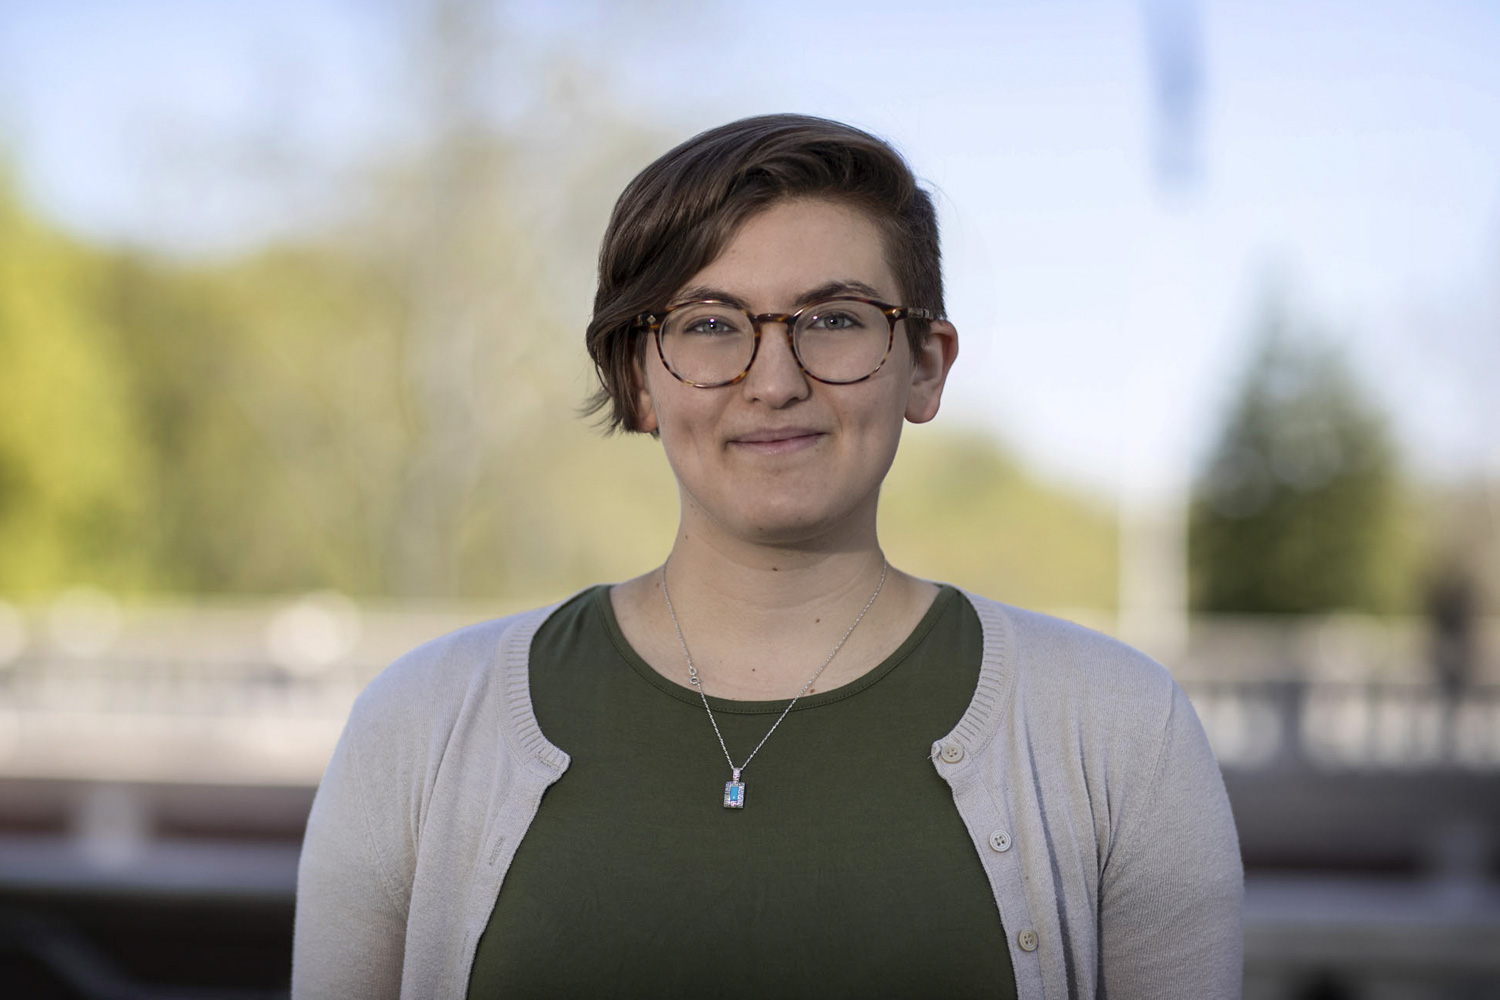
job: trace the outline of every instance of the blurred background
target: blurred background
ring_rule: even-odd
[[[576,415],[593,377],[582,347],[597,243],[615,195],[646,162],[696,131],[748,114],[792,109],[848,121],[893,140],[937,197],[944,225],[949,304],[963,347],[941,418],[909,431],[882,503],[883,537],[897,565],[1123,636],[1165,662],[1192,696],[1224,768],[1247,863],[1247,998],[1500,998],[1500,320],[1500,7],[1478,2],[1208,2],[1149,0],[881,3],[472,0],[0,1],[0,980],[12,997],[280,996],[287,987],[296,850],[312,794],[354,695],[390,658],[441,632],[656,566],[676,524],[673,482],[654,441],[604,437]]]

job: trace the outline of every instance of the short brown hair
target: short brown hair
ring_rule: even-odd
[[[601,385],[587,404],[587,413],[606,411],[607,429],[639,430],[634,362],[643,343],[636,317],[665,306],[692,276],[718,257],[745,219],[779,201],[797,197],[824,197],[867,212],[882,234],[885,254],[905,304],[944,313],[938,226],[932,199],[918,184],[906,162],[887,142],[852,126],[817,117],[781,114],[746,118],[700,133],[664,154],[635,177],[617,201],[601,245],[597,293],[585,341]],[[914,353],[928,334],[927,321],[907,320],[907,333]]]

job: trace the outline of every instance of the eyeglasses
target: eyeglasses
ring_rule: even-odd
[[[783,323],[791,349],[803,374],[828,384],[851,384],[871,378],[884,364],[893,346],[896,324],[905,319],[940,320],[941,316],[927,309],[891,305],[865,298],[843,297],[813,304],[793,313],[767,313],[752,315],[739,306],[717,300],[695,300],[670,306],[658,313],[638,315],[636,324],[654,334],[659,356],[670,373],[684,383],[705,389],[739,383],[748,373],[759,351],[762,323]]]

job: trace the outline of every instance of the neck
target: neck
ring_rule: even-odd
[[[828,575],[806,566],[795,573],[790,587],[765,578],[753,579],[758,600],[745,601],[743,592],[731,615],[717,615],[719,625],[706,642],[698,643],[698,658],[688,660],[690,648],[670,594],[669,576],[670,560],[660,571],[661,591],[692,678],[700,685],[713,675],[717,696],[742,698],[785,697],[791,694],[791,686],[801,681],[795,694],[810,694],[879,598],[889,575],[889,565],[881,554],[877,582],[847,626],[842,625],[849,601],[864,580],[859,566],[850,562],[833,592],[821,591],[815,599],[806,585],[814,579]],[[694,589],[695,601],[710,613],[694,616],[701,625],[709,623],[713,603],[734,599],[733,591],[720,587],[709,591]],[[808,676],[808,650],[821,650],[835,631],[838,639],[817,661],[816,669]],[[865,671],[842,671],[849,679]],[[805,596],[799,599],[790,596],[799,591]],[[773,566],[768,572],[779,575],[779,569]]]
[[[860,595],[867,599],[882,571],[886,559],[876,542],[858,548],[824,551],[756,547],[748,550],[738,546],[723,547],[697,542],[693,536],[680,534],[666,563],[671,585],[679,592],[678,601],[703,610],[716,609],[712,617],[743,621],[749,627],[787,625],[782,619],[789,614],[801,616],[810,609],[826,607]]]
[[[708,695],[741,700],[774,700],[796,696],[871,600],[887,564],[875,533],[873,515],[839,531],[772,543],[754,542],[692,516],[684,503],[684,516],[671,552],[663,568],[616,587],[611,597],[627,640],[655,670],[676,683],[687,685],[687,667],[677,636],[678,626]],[[809,693],[839,687],[875,667],[909,635],[938,591],[934,586],[892,569],[868,612]],[[665,579],[676,615],[675,627],[661,587]]]
[[[872,530],[860,538],[843,538],[840,544],[748,544],[711,530],[695,530],[685,521],[661,574],[676,614],[671,634],[679,627],[708,693],[723,697],[751,699],[789,697],[799,692],[867,607],[868,614],[821,675],[814,690],[826,689],[858,676],[881,659],[869,654],[889,642],[882,629],[900,588],[889,584],[886,561]],[[671,659],[679,663],[664,671],[669,677],[686,670],[677,648]],[[661,594],[659,606],[671,617]]]
[[[680,492],[681,512],[679,526],[669,558],[675,580],[679,574],[694,586],[730,604],[755,606],[772,613],[790,607],[799,608],[854,581],[859,587],[867,577],[871,587],[885,561],[877,539],[876,495],[834,523],[781,530],[780,534],[757,536],[755,526],[747,524],[731,528],[719,523],[685,489]]]

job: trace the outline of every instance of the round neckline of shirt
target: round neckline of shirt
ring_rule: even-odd
[[[887,676],[919,646],[959,592],[952,585],[940,584],[940,591],[915,627],[899,647],[872,669],[844,685],[802,697],[791,710],[798,711],[826,706],[859,694]],[[688,704],[702,705],[698,691],[686,685],[676,683],[657,672],[633,649],[621,630],[610,599],[610,584],[597,587],[591,599],[594,612],[600,615],[616,651],[639,677],[664,694]],[[788,699],[763,701],[727,699],[708,695],[708,703],[715,712],[746,715],[775,713],[785,709]]]

